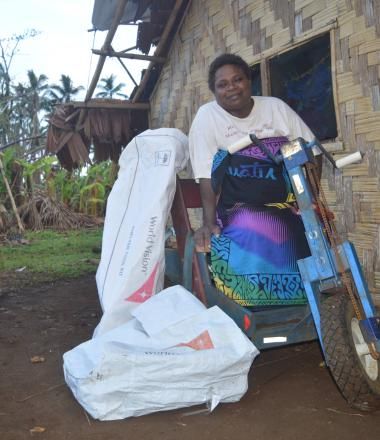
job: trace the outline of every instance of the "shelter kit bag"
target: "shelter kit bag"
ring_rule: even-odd
[[[78,346],[64,355],[64,369],[65,379],[79,403],[96,419],[113,420],[210,402],[213,409],[219,402],[234,402],[240,400],[247,390],[247,375],[258,350],[227,315],[216,306],[208,309],[189,292],[180,286],[173,286],[153,296],[133,310],[131,320]]]
[[[119,162],[120,168],[118,177],[108,198],[102,244],[101,259],[96,276],[99,297],[103,313],[102,318],[93,335],[97,336],[129,320],[133,309],[144,300],[163,288],[165,258],[164,253],[166,224],[176,188],[176,174],[185,167],[188,161],[188,139],[180,130],[172,128],[162,128],[155,130],[147,130],[135,137],[122,152]]]

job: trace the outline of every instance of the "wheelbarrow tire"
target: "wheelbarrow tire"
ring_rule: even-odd
[[[373,368],[369,375],[362,363],[355,347],[352,326],[352,322],[356,322],[353,307],[347,294],[341,293],[330,296],[321,302],[321,326],[322,338],[326,363],[339,389],[349,404],[351,406],[364,411],[377,411],[380,407],[380,362],[370,358],[371,366],[375,366],[373,375]]]

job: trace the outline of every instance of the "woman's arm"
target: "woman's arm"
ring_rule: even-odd
[[[189,134],[189,145],[191,162],[195,179],[199,181],[202,205],[203,209],[203,226],[193,233],[197,252],[209,252],[210,248],[210,240],[211,234],[220,234],[220,229],[216,224],[216,196],[211,187],[211,172],[213,157],[217,150],[217,145],[213,120],[210,117],[210,111],[206,109],[206,106],[202,106],[198,111],[193,121]]]
[[[210,240],[211,234],[220,235],[220,228],[216,224],[216,196],[211,186],[211,179],[202,178],[199,179],[201,199],[203,210],[203,226],[194,233],[194,238],[197,252],[208,252],[210,249]]]

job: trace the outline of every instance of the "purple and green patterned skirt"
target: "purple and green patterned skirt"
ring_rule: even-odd
[[[296,261],[310,255],[301,218],[296,211],[291,186],[283,165],[277,165],[270,159],[254,144],[239,152],[232,155],[220,150],[214,158],[212,174],[212,183],[214,190],[219,196],[217,207],[217,219],[222,231],[219,237],[213,236],[211,242],[211,271],[216,287],[230,298],[244,306],[306,304],[306,295]],[[273,155],[278,155],[281,145],[288,140],[284,138],[270,138],[262,140]]]

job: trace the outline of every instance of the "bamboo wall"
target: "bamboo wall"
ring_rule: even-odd
[[[216,55],[227,52],[240,54],[250,65],[278,53],[329,30],[332,40],[332,63],[339,134],[338,143],[335,147],[336,157],[359,149],[366,154],[362,164],[347,167],[343,172],[335,172],[328,165],[324,168],[323,185],[329,205],[335,212],[339,230],[354,242],[366,275],[370,290],[374,295],[376,302],[380,301],[380,83],[380,0],[215,0],[193,0],[174,42],[168,61],[165,65],[151,100],[150,124],[152,128],[163,127],[176,127],[187,133],[198,106],[213,98],[207,87],[207,68]]]

